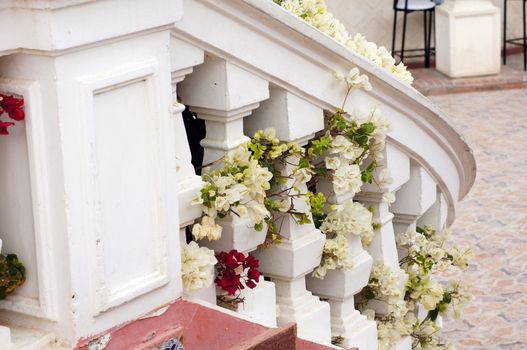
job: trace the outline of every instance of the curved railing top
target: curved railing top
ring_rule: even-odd
[[[201,47],[210,54],[223,58],[299,96],[324,109],[333,110],[342,102],[342,90],[330,73],[335,70],[345,72],[356,65],[363,73],[367,73],[374,88],[371,92],[358,91],[349,102],[355,106],[381,104],[384,113],[392,118],[394,128],[389,140],[418,162],[433,176],[449,203],[448,222],[452,223],[454,215],[454,204],[468,193],[475,179],[476,165],[472,151],[461,135],[438,108],[427,98],[389,72],[339,44],[329,37],[269,0],[196,0],[184,2],[182,19],[176,23],[173,33],[176,37]]]

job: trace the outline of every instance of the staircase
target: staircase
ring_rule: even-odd
[[[341,348],[377,349],[375,324],[355,310],[354,298],[365,285],[374,260],[399,268],[395,236],[416,225],[450,226],[455,217],[455,204],[465,196],[474,182],[476,167],[471,150],[441,111],[415,89],[320,32],[269,0],[48,0],[36,1],[12,0],[0,6],[0,28],[12,34],[0,44],[0,91],[23,96],[26,102],[26,121],[0,142],[1,168],[16,170],[0,172],[0,194],[9,200],[0,202],[0,231],[4,252],[16,252],[28,269],[28,282],[0,304],[0,321],[15,334],[20,327],[35,329],[35,348],[49,346],[86,349],[151,349],[183,337],[187,350],[211,343],[209,349],[329,349],[332,336],[342,336]],[[377,106],[393,123],[381,166],[389,168],[394,181],[385,189],[366,185],[355,199],[374,209],[377,230],[371,246],[363,247],[359,239],[353,244],[355,267],[349,271],[336,273],[321,287],[309,276],[319,262],[324,236],[312,225],[287,227],[283,244],[262,252],[252,239],[241,240],[248,225],[239,219],[223,223],[237,250],[258,254],[265,277],[257,288],[245,294],[246,303],[237,308],[236,313],[217,306],[214,286],[191,296],[184,294],[181,279],[181,254],[186,230],[202,212],[190,203],[203,183],[194,171],[182,115],[187,108],[205,122],[204,162],[216,159],[245,142],[254,130],[274,126],[280,139],[304,144],[324,128],[324,116],[339,108],[345,94],[332,76],[333,71],[346,72],[355,67],[368,76],[374,90],[353,92],[344,109],[368,111]],[[15,338],[5,337],[5,347],[21,349]],[[381,200],[386,193],[393,193],[396,201],[390,206]],[[408,339],[401,343],[398,349],[410,349]]]

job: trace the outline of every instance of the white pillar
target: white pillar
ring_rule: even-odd
[[[254,253],[260,260],[262,273],[272,278],[276,285],[277,302],[279,310],[278,325],[283,325],[289,322],[297,322],[299,337],[326,344],[331,343],[330,312],[328,303],[320,301],[318,297],[312,295],[306,288],[306,275],[319,265],[325,240],[324,235],[311,224],[298,225],[292,218],[285,218],[284,222],[280,223],[282,239],[280,244],[260,249]],[[271,91],[271,98],[261,104],[261,106],[245,124],[245,130],[249,134],[268,127],[275,127],[278,138],[283,141],[295,141],[301,143],[305,142],[318,131],[324,128],[322,109],[280,88],[274,87]],[[309,212],[308,205],[302,197],[295,201],[295,207],[300,211]],[[289,165],[282,170],[286,173],[291,166]],[[308,190],[305,185],[301,189],[304,193]]]
[[[182,16],[181,1],[165,0],[136,0],[80,1],[66,0],[43,7],[24,1],[14,1],[0,10],[1,23],[17,19],[21,32],[14,30],[15,43],[28,50],[0,58],[0,75],[4,78],[2,90],[25,96],[26,120],[9,138],[1,140],[12,145],[0,148],[1,166],[16,164],[13,173],[2,172],[0,226],[5,251],[16,252],[27,267],[28,280],[13,296],[0,303],[0,318],[13,324],[53,333],[73,347],[78,340],[132,320],[182,295],[177,211],[176,139],[170,109],[172,105],[169,42],[169,27]],[[18,205],[12,206],[4,199],[16,196]]]
[[[201,207],[189,204],[198,196],[203,183],[200,176],[196,175],[193,164],[191,162],[191,153],[187,138],[182,112],[185,110],[185,106],[178,101],[178,95],[177,84],[184,80],[186,76],[193,72],[193,67],[202,64],[204,60],[204,51],[177,38],[172,35],[170,40],[172,91],[172,112],[174,123],[174,128],[177,135],[175,147],[176,152],[176,167],[178,183],[178,193],[179,215],[180,226],[183,227],[193,223],[195,219],[201,216]]]
[[[500,70],[501,37],[500,22],[500,10],[489,0],[448,0],[436,9],[436,69],[452,78],[498,74]]]

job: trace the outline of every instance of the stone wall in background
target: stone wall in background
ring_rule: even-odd
[[[393,23],[393,0],[326,0],[330,11],[345,24],[350,33],[360,32],[366,36],[368,40],[384,46],[391,50]],[[422,13],[413,13],[408,16],[406,44],[404,48],[419,48],[423,47],[423,17]],[[521,36],[522,30],[521,23],[522,13],[520,1],[509,1],[508,6],[508,38]],[[403,15],[399,13],[398,24],[398,46],[399,49],[402,36],[402,23]],[[503,0],[491,0],[495,5],[501,8],[503,7]]]

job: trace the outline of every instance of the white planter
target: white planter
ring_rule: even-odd
[[[248,218],[239,218],[232,215],[228,218],[217,220],[217,223],[223,227],[221,238],[219,240],[211,241],[206,238],[199,241],[200,246],[205,246],[217,252],[223,251],[228,252],[233,249],[241,252],[248,253],[254,250],[265,241],[267,228],[266,226],[259,232],[254,229],[254,223]]]
[[[373,261],[370,255],[365,250],[361,253],[353,258],[353,268],[349,270],[339,269],[328,271],[324,279],[320,279],[315,277],[309,276],[306,277],[307,288],[314,293],[324,298],[335,299],[345,299],[353,296],[358,293],[367,285]]]
[[[268,327],[277,327],[276,302],[276,294],[274,282],[265,281],[262,275],[257,285],[254,289],[246,288],[241,291],[239,298],[243,298],[243,302],[238,304],[237,307],[233,308],[235,311],[252,319]],[[216,286],[216,292],[215,297],[218,295],[234,298],[233,296],[228,296],[228,294],[220,288]]]
[[[333,337],[339,336],[343,338],[343,342],[339,345],[346,348],[353,347],[358,347],[362,350],[377,350],[377,331],[376,322],[368,320],[355,309],[354,302],[354,295],[358,293],[363,287],[367,285],[373,261],[372,257],[365,251],[363,250],[352,258],[353,268],[348,270],[339,269],[328,271],[324,279],[320,279],[310,276],[306,277],[307,283],[307,288],[318,296],[329,300],[331,313],[331,329]]]
[[[280,244],[264,248],[261,248],[253,252],[253,255],[260,260],[260,271],[271,278],[294,278],[308,274],[319,265],[325,240],[325,236],[316,229],[310,233],[293,240],[284,239]]]

